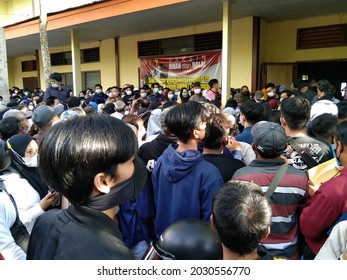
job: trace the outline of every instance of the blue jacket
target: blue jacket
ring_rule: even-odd
[[[189,150],[178,153],[171,144],[158,159],[152,174],[152,179],[154,191],[154,200],[156,207],[156,213],[155,226],[156,236],[159,237],[167,227],[179,220],[187,218],[195,218],[204,220],[208,222],[210,217],[212,200],[215,193],[223,184],[223,179],[218,169],[212,164],[204,160],[202,155],[199,151],[193,150]]]
[[[235,137],[236,140],[241,142],[245,142],[251,145],[252,145],[253,141],[253,137],[251,133],[252,126],[251,126],[244,128],[243,132],[236,136]]]

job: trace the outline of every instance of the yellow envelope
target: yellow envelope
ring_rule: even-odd
[[[336,168],[338,167],[337,162],[335,158],[333,158],[316,166],[307,170],[307,173],[309,178],[315,186],[319,186],[323,183],[337,176],[340,171]]]

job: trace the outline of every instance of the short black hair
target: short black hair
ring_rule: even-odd
[[[110,115],[116,112],[115,108],[115,104],[113,103],[107,103],[103,109],[102,112],[106,114]]]
[[[343,145],[347,145],[347,121],[344,121],[337,126],[335,138],[336,138],[336,140],[340,141]]]
[[[216,84],[217,84],[220,82],[216,79],[211,79],[208,83],[210,88],[211,88]]]
[[[54,189],[66,197],[73,204],[77,205],[82,203],[89,198],[93,190],[95,177],[98,173],[103,172],[114,178],[118,164],[126,162],[135,155],[137,148],[137,139],[130,127],[120,120],[105,114],[93,114],[85,117],[82,116],[68,119],[53,126],[45,136],[40,145],[39,150],[39,166],[40,172],[44,180]]]
[[[45,102],[46,105],[49,106],[53,106],[54,105],[54,101],[59,98],[52,96],[51,96],[47,98]]]
[[[268,200],[264,195],[260,187],[252,182],[232,180],[224,184],[216,193],[212,202],[212,213],[217,232],[221,239],[223,245],[231,251],[242,256],[251,253],[256,249],[260,242],[266,235],[271,223],[272,211]]]
[[[80,98],[76,96],[70,96],[67,100],[67,105],[69,109],[76,107],[79,107],[80,105]]]
[[[307,130],[309,134],[309,130],[313,135],[308,135],[314,138],[326,140],[326,141],[335,135],[337,124],[337,117],[329,113],[325,113],[320,115],[313,119],[309,126]]]
[[[318,85],[317,87],[321,92],[325,92],[329,90],[330,82],[325,79],[322,79],[318,81]]]
[[[271,82],[269,83],[267,83],[265,87],[265,89],[269,87],[275,88],[275,84]]]
[[[6,141],[14,135],[20,134],[21,130],[21,121],[15,117],[11,117],[13,116],[2,119],[0,122],[0,132],[4,140]]]
[[[285,120],[289,128],[297,130],[305,128],[308,121],[310,117],[310,112],[311,108],[310,104],[308,100],[302,97],[296,97],[292,98],[288,98],[284,99],[281,103],[281,115]]]
[[[338,119],[340,120],[347,119],[347,100],[345,99],[343,100],[342,100],[337,104],[338,110]]]
[[[97,84],[95,84],[94,88],[98,86],[99,87],[102,89],[103,88],[101,84],[99,83]]]
[[[220,148],[227,136],[228,135],[227,128],[230,128],[230,124],[228,121],[227,117],[223,114],[218,113],[220,114],[211,114],[210,116],[207,120],[205,137],[203,141],[205,147],[209,149],[216,149]]]
[[[240,111],[244,116],[249,124],[253,125],[260,121],[264,119],[264,109],[262,105],[251,100],[249,100],[241,104],[240,109]]]
[[[53,74],[52,72],[49,76],[50,79],[55,80],[58,82],[62,82],[62,77],[60,73],[54,72]]]
[[[226,103],[225,108],[229,107],[235,109],[237,108],[238,104],[236,100],[232,98],[228,99]]]
[[[141,107],[144,108],[149,108],[150,104],[150,101],[146,98],[144,98],[140,100]]]
[[[186,143],[191,137],[193,130],[197,128],[201,123],[206,120],[205,109],[202,104],[195,101],[190,101],[180,105],[174,106],[167,114],[165,120],[165,124],[168,130],[180,140],[181,142]]]

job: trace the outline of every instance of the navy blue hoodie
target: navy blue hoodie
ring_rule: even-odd
[[[152,174],[152,180],[154,191],[154,200],[156,207],[156,213],[155,226],[156,236],[159,237],[167,227],[179,220],[187,218],[195,218],[204,220],[208,222],[210,217],[212,200],[215,193],[223,184],[223,179],[218,169],[212,164],[204,160],[202,155],[199,151],[193,150],[189,150],[178,153],[171,144],[158,159]]]

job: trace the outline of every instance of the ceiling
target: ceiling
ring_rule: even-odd
[[[101,40],[105,39],[151,32],[201,24],[206,23],[222,21],[222,12],[223,0],[193,0],[182,3],[143,11],[90,22],[75,26],[49,31],[48,38],[50,47],[57,47],[70,44],[70,28],[76,28],[80,30],[80,42],[88,42]],[[347,0],[232,0],[232,18],[235,19],[252,16],[258,16],[267,22],[271,22],[304,18],[328,15],[340,15],[347,14]],[[8,40],[6,41],[8,57],[26,55],[31,55],[35,53],[35,49],[39,49],[39,34],[35,34],[24,37]]]

